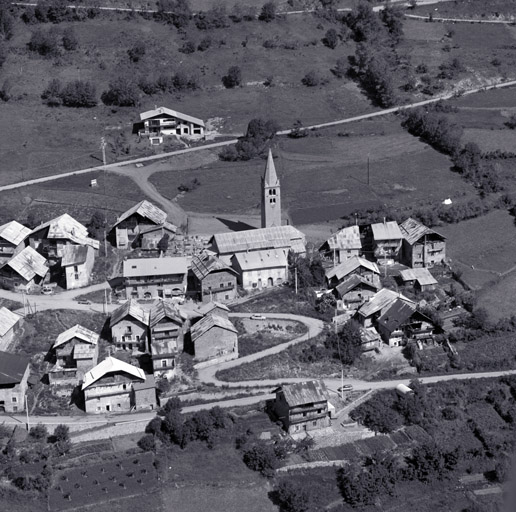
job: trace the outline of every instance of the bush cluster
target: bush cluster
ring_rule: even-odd
[[[153,95],[157,93],[169,93],[191,91],[198,89],[199,85],[198,78],[193,75],[188,75],[182,72],[177,72],[179,73],[167,75],[163,74],[155,78],[145,75],[140,78],[138,82],[138,86],[142,92],[148,95]]]
[[[77,80],[64,84],[58,79],[53,79],[42,93],[41,98],[50,106],[56,106],[63,105],[69,107],[83,107],[90,108],[96,106],[97,102],[96,93],[96,89],[94,85],[87,81]]]
[[[79,42],[72,26],[62,32],[56,28],[52,28],[47,30],[39,29],[34,31],[28,44],[28,49],[44,57],[49,58],[57,57],[61,54],[62,48],[67,51],[73,51],[77,49],[79,45]]]

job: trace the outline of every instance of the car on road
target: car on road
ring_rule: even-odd
[[[43,286],[41,290],[41,294],[45,295],[49,295],[53,294],[53,288],[48,286]]]
[[[343,386],[338,388],[338,392],[344,392],[351,391],[353,390],[353,386],[350,384],[344,384]]]
[[[90,300],[86,299],[80,299],[76,301],[78,302],[76,303],[86,305],[90,305],[93,303]]]
[[[249,317],[253,320],[264,320],[267,318],[263,315],[258,314],[254,314]]]

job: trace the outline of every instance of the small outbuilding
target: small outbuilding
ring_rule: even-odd
[[[238,356],[238,334],[237,330],[230,320],[217,314],[209,313],[191,327],[191,340],[195,355],[195,359],[200,362],[215,359],[218,361],[236,359]]]
[[[414,268],[400,271],[400,278],[404,285],[410,285],[414,287],[414,289],[421,291],[426,291],[433,290],[438,283],[427,268]]]

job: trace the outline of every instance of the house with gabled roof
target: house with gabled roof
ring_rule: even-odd
[[[188,278],[188,294],[194,297],[204,303],[212,301],[218,301],[223,302],[233,300],[237,295],[237,281],[238,273],[233,268],[211,253],[205,252],[201,254],[194,256],[191,261],[190,270]]]
[[[302,433],[323,428],[330,426],[330,421],[328,395],[328,391],[322,379],[283,385],[275,390],[276,396],[273,405],[273,411],[279,421],[281,421],[285,430],[290,434]]]
[[[356,310],[363,304],[368,301],[378,292],[379,284],[370,281],[359,275],[353,275],[343,281],[335,287],[334,292],[339,302],[338,303],[339,308]]]
[[[25,240],[32,231],[27,227],[14,220],[0,226],[0,264],[4,263],[25,248]]]
[[[431,267],[444,261],[446,257],[446,239],[443,235],[412,218],[408,218],[400,225],[400,229],[403,236],[401,259],[403,263],[413,268],[422,267]]]
[[[397,260],[401,249],[403,236],[396,221],[384,221],[385,222],[371,224],[370,228],[372,239],[372,249],[375,258],[385,264],[391,263]]]
[[[378,319],[376,325],[378,332],[384,341],[391,347],[403,345],[412,340],[432,340],[434,335],[438,332],[438,328],[431,319],[416,309],[415,305],[398,298],[386,310]]]
[[[90,245],[68,245],[63,248],[63,253],[61,261],[61,266],[64,272],[64,282],[66,289],[74,289],[90,285],[95,258],[95,251]]]
[[[429,291],[434,289],[438,283],[438,282],[432,275],[428,269],[419,267],[419,268],[408,269],[400,271],[400,279],[404,285],[409,285],[413,286],[415,290],[422,291]]]
[[[325,274],[329,289],[330,288],[334,288],[345,280],[355,275],[360,277],[376,286],[378,289],[380,284],[380,272],[376,263],[367,260],[361,257],[355,256],[345,260],[338,265],[327,270]]]
[[[94,251],[98,251],[100,245],[99,241],[91,238],[86,227],[66,213],[34,228],[28,236],[29,245],[48,260],[50,266],[60,264],[62,259],[65,247],[69,245],[90,246]]]
[[[238,358],[238,335],[237,330],[229,319],[212,312],[206,315],[191,327],[190,335],[196,361],[203,362],[201,361],[215,360],[218,362],[230,360]]]
[[[223,318],[228,318],[230,309],[226,305],[221,303],[217,301],[211,301],[204,304],[198,308],[199,313],[204,316],[210,313],[219,315],[225,317]]]
[[[399,299],[410,304],[414,304],[414,302],[400,293],[386,288],[382,288],[367,302],[360,307],[355,315],[360,324],[367,328],[368,327],[375,326],[377,320],[390,306],[395,300]]]
[[[152,375],[146,375],[142,369],[110,356],[84,374],[82,389],[85,400],[85,409],[87,413],[126,412],[131,410],[152,409],[156,408],[156,401],[154,379]]]
[[[362,251],[362,242],[358,225],[353,225],[340,230],[325,241],[319,248],[319,252],[324,259],[333,261],[334,266],[346,260],[355,256],[360,256]]]
[[[0,351],[4,351],[8,349],[18,331],[23,323],[23,317],[2,306],[0,309]]]
[[[28,246],[12,258],[0,268],[0,281],[5,288],[22,292],[29,292],[37,289],[44,281],[49,271],[48,261],[32,247]]]
[[[116,238],[116,247],[121,248],[131,248],[137,241],[141,233],[147,229],[159,226],[166,226],[171,230],[176,227],[171,224],[167,224],[167,214],[162,210],[147,200],[142,200],[125,212],[120,215],[112,228],[115,230]]]
[[[171,109],[166,107],[157,107],[153,109],[140,114],[140,125],[144,126],[138,131],[139,135],[149,137],[150,141],[152,145],[163,143],[163,136],[175,136],[193,139],[204,137],[205,131],[205,124],[203,120],[194,117]]]
[[[281,250],[264,250],[262,251],[254,251],[247,253],[238,253],[233,256],[232,261],[232,266],[236,270],[238,277],[238,283],[246,290],[261,289],[280,285],[288,281],[288,263],[287,254]]]
[[[56,386],[69,386],[73,387],[81,381],[85,373],[92,368],[97,365],[99,352],[99,335],[92,331],[78,324],[59,334],[52,347],[56,359],[56,363],[49,373],[49,380],[51,385]]]
[[[123,265],[123,279],[127,298],[141,299],[164,298],[174,299],[180,302],[184,301],[187,285],[188,263],[186,257],[158,257],[154,258],[137,258],[124,260]]]
[[[117,350],[138,350],[144,352],[148,351],[148,335],[150,316],[149,311],[144,308],[135,300],[129,299],[112,313],[110,320],[111,338],[113,343]]]
[[[306,237],[301,231],[290,225],[263,228],[216,234],[211,237],[210,242],[212,249],[225,263],[230,264],[234,255],[241,253],[251,253],[256,251],[273,250],[283,251],[286,256],[290,250],[296,254],[303,255],[306,251]]]
[[[30,358],[7,352],[0,352],[0,411],[7,413],[17,413],[25,410],[25,399],[28,386],[28,380],[30,372]]]
[[[167,221],[164,224],[152,226],[143,226],[140,230],[139,242],[136,244],[144,251],[160,251],[159,244],[166,236],[170,244],[175,238],[178,227]]]

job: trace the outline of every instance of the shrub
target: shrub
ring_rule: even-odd
[[[319,73],[313,70],[309,72],[302,78],[301,82],[308,87],[312,87],[320,85],[323,81]]]
[[[421,74],[428,73],[428,67],[425,63],[421,63],[417,65],[415,69],[416,73]]]
[[[158,12],[156,17],[168,23],[172,24],[177,28],[183,28],[188,25],[192,17],[192,12],[188,0],[158,0]]]
[[[61,94],[62,88],[62,82],[58,79],[52,79],[48,86],[43,92],[41,96],[42,99],[46,100],[46,103],[50,106],[58,106],[62,104]]]
[[[185,54],[191,54],[195,52],[196,48],[194,43],[190,41],[186,41],[183,45],[178,51]]]
[[[60,55],[60,51],[57,33],[53,30],[46,31],[38,29],[33,32],[30,40],[28,46],[30,50],[37,53],[42,56],[49,58]]]
[[[269,22],[273,21],[276,17],[276,5],[274,2],[270,1],[266,3],[265,3],[262,8],[260,14],[258,18],[262,21]]]
[[[260,472],[263,476],[270,477],[274,476],[275,470],[278,465],[278,460],[272,446],[267,444],[261,443],[262,444],[257,444],[244,451],[243,458],[244,463],[252,470]]]
[[[63,32],[62,41],[63,46],[66,51],[73,51],[77,49],[79,45],[79,42],[74,31],[73,27],[69,27]]]
[[[197,50],[202,52],[205,51],[210,48],[212,44],[212,40],[210,36],[203,38],[197,47]]]
[[[326,33],[322,41],[324,45],[331,49],[335,49],[337,47],[339,40],[338,34],[336,30],[334,29],[329,29]]]
[[[14,31],[14,27],[15,21],[13,17],[10,13],[7,5],[3,4],[5,5],[0,5],[0,39],[9,40],[13,35]]]
[[[60,94],[63,104],[68,107],[85,107],[90,108],[96,106],[97,102],[96,95],[96,89],[94,85],[87,81],[75,80],[75,81],[68,83],[62,90]]]
[[[7,59],[8,53],[8,49],[6,45],[1,41],[0,42],[0,68],[1,68]]]
[[[146,52],[146,47],[144,43],[142,42],[137,42],[133,47],[126,51],[131,61],[135,63],[140,61],[144,56]]]
[[[151,434],[147,434],[140,438],[140,439],[137,444],[139,448],[146,452],[153,451],[153,453],[156,449],[156,442],[155,437]]]
[[[37,441],[46,440],[48,433],[47,429],[44,425],[40,424],[30,428],[29,435],[29,437],[32,439]]]
[[[138,86],[145,94],[150,95],[156,94],[160,89],[160,87],[157,81],[150,78],[146,75],[145,75],[140,78],[138,82]]]
[[[242,79],[242,75],[240,67],[236,66],[231,66],[228,70],[227,74],[222,77],[222,81],[223,85],[227,88],[233,88],[237,86],[241,85]]]
[[[138,89],[134,82],[128,78],[120,77],[109,84],[109,89],[103,92],[101,98],[106,105],[114,105],[124,107],[133,107],[139,105],[139,96]]]
[[[337,61],[335,66],[331,71],[336,77],[340,79],[345,77],[348,71],[348,62],[346,58],[339,58]]]
[[[229,26],[227,13],[224,5],[212,7],[212,8],[205,12],[199,12],[195,18],[195,22],[196,26],[199,30],[207,30],[221,28],[226,28]]]

